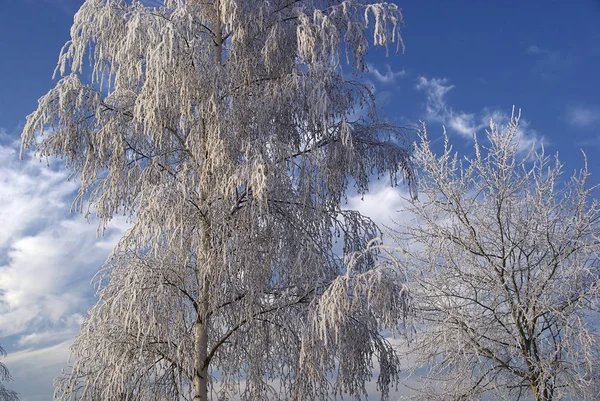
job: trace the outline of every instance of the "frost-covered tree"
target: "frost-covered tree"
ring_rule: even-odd
[[[88,315],[74,344],[72,365],[56,383],[57,400],[143,400],[272,399],[319,400],[342,394],[365,395],[365,382],[370,379],[374,358],[380,364],[378,387],[384,399],[398,375],[398,360],[379,329],[402,324],[408,303],[399,274],[393,266],[376,264],[377,249],[368,242],[381,234],[373,222],[356,212],[341,208],[349,184],[364,194],[372,174],[389,174],[394,185],[400,173],[412,183],[411,167],[400,129],[379,119],[369,88],[343,74],[344,59],[356,74],[364,70],[368,43],[400,49],[402,16],[396,5],[358,0],[164,0],[159,8],[124,0],[87,0],[76,15],[69,40],[61,54],[56,72],[62,77],[29,117],[22,136],[24,148],[33,147],[40,157],[61,156],[83,183],[75,207],[98,215],[101,229],[117,212],[132,216],[133,224],[97,277],[99,301]],[[341,251],[332,251],[339,239]],[[83,66],[89,58],[92,71]]]
[[[418,320],[414,345],[408,348],[412,358],[419,356],[415,366],[429,370],[417,397],[429,400],[505,399],[510,400],[596,400],[600,390],[599,328],[600,264],[600,202],[592,197],[595,188],[587,188],[586,183],[589,174],[586,166],[570,179],[563,179],[560,161],[544,155],[543,149],[526,154],[520,151],[518,118],[514,116],[507,127],[501,128],[492,122],[487,135],[488,147],[475,142],[473,158],[460,159],[453,153],[446,137],[444,152],[438,156],[433,153],[424,128],[414,158],[416,166],[422,174],[419,178],[419,200],[409,204],[406,210],[416,215],[415,219],[397,231],[401,263],[410,268],[408,283]]]
[[[6,388],[2,382],[11,380],[11,376],[9,371],[3,363],[0,363],[0,401],[18,401],[19,399],[17,393],[14,391]],[[5,350],[0,346],[0,356],[5,356],[6,354]]]

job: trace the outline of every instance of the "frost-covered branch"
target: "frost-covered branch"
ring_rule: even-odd
[[[12,378],[8,370],[4,364],[0,363],[0,400],[7,401],[19,401],[18,394],[14,391],[6,388],[2,382],[10,381]],[[6,354],[5,350],[0,346],[0,356],[5,356]]]
[[[414,185],[410,156],[402,140],[406,132],[380,119],[372,94],[364,84],[346,79],[339,55],[344,52],[353,71],[362,72],[369,45],[401,47],[402,14],[396,4],[354,0],[206,0],[164,0],[159,7],[146,7],[142,2],[126,0],[86,0],[75,16],[70,41],[63,47],[56,72],[60,77],[55,87],[39,100],[38,108],[29,116],[22,137],[23,150],[32,147],[41,158],[59,156],[82,182],[75,209],[97,213],[101,229],[117,214],[131,215],[133,223],[97,278],[99,303],[91,310],[73,347],[72,367],[57,381],[57,400],[184,399],[205,401],[213,396],[246,399],[326,399],[335,393],[359,396],[371,372],[371,357],[377,354],[382,367],[379,384],[384,398],[398,374],[398,361],[378,329],[394,323],[409,308],[405,295],[388,302],[400,311],[390,312],[381,291],[401,289],[401,276],[391,277],[378,267],[378,253],[374,248],[353,265],[356,283],[364,283],[345,295],[355,297],[364,290],[375,304],[356,303],[349,321],[331,322],[331,330],[358,330],[369,335],[349,337],[348,343],[363,350],[352,357],[339,352],[350,349],[340,337],[335,349],[322,348],[322,339],[314,333],[312,322],[319,306],[346,271],[345,257],[364,250],[379,231],[372,221],[341,206],[350,185],[365,194],[372,176],[388,175],[395,186],[399,177]],[[319,350],[319,359],[305,358],[307,350]],[[337,240],[344,244],[339,256],[332,250]],[[338,382],[328,380],[340,370]],[[349,121],[355,114],[365,116],[356,121]]]
[[[422,172],[420,187],[421,200],[412,202],[407,208],[416,218],[396,232],[401,254],[399,262],[411,271],[407,284],[414,298],[414,308],[420,319],[414,344],[407,351],[419,356],[416,366],[430,369],[423,388],[415,394],[425,399],[473,398],[554,400],[563,399],[596,399],[600,388],[599,331],[598,327],[600,291],[600,245],[597,240],[600,218],[600,202],[592,196],[597,187],[588,188],[586,182],[589,174],[586,167],[569,179],[562,178],[562,163],[534,149],[527,154],[520,153],[518,145],[519,118],[515,115],[506,128],[490,123],[486,146],[475,140],[474,157],[460,159],[453,153],[447,137],[442,155],[434,155],[424,127],[415,154],[415,162]]]

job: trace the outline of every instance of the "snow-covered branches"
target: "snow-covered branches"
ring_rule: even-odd
[[[11,376],[8,370],[4,364],[0,363],[0,400],[5,401],[18,401],[19,399],[17,393],[14,391],[6,388],[2,382],[11,380]],[[0,346],[0,356],[5,356],[6,354],[3,348]]]
[[[473,158],[460,159],[453,155],[447,139],[443,154],[436,156],[432,151],[424,128],[415,155],[416,163],[424,174],[420,182],[421,200],[413,202],[408,208],[417,218],[397,232],[403,255],[400,261],[412,270],[409,280],[417,312],[423,319],[414,345],[409,352],[420,354],[422,364],[431,368],[423,392],[425,399],[477,399],[487,393],[494,399],[532,399],[536,400],[579,399],[596,399],[600,388],[599,359],[598,303],[600,294],[600,244],[597,239],[600,228],[600,202],[591,196],[595,188],[586,188],[587,167],[568,180],[562,178],[562,166],[557,158],[549,158],[542,152],[518,153],[518,118],[514,117],[504,129],[491,123],[487,137],[489,148],[475,142]]]
[[[63,49],[56,72],[62,77],[29,117],[23,132],[23,148],[33,147],[41,157],[59,155],[83,182],[75,207],[91,206],[104,226],[116,213],[134,214],[134,225],[118,246],[98,279],[99,303],[91,311],[74,346],[73,368],[58,382],[57,395],[60,400],[133,399],[207,399],[209,390],[221,397],[237,395],[244,399],[323,399],[335,391],[358,395],[370,375],[372,355],[377,354],[386,370],[380,385],[383,395],[397,375],[397,360],[388,354],[389,346],[377,333],[380,324],[392,325],[407,303],[399,278],[377,270],[372,250],[355,265],[356,281],[372,303],[358,302],[351,292],[330,289],[346,271],[342,256],[364,251],[379,231],[372,221],[355,212],[341,210],[341,203],[350,182],[363,194],[372,174],[389,174],[395,184],[398,174],[414,183],[407,150],[397,144],[403,130],[378,119],[368,87],[344,77],[338,55],[344,50],[353,69],[362,70],[371,33],[375,45],[401,44],[402,15],[396,5],[355,0],[225,0],[203,1],[167,0],[158,8],[127,0],[86,0],[75,17],[70,40]],[[334,297],[354,297],[354,307],[341,311],[362,320],[350,325],[346,320],[329,322],[326,328],[337,336],[337,350],[362,348],[361,353],[342,353],[317,345],[326,338],[313,330],[314,316],[324,313],[321,301],[326,294],[330,313],[344,304]],[[337,255],[331,250],[338,237],[342,237],[344,255]],[[331,372],[357,368],[331,381]],[[318,360],[307,357],[309,349],[319,348]],[[355,336],[355,327],[364,327],[369,336]],[[384,298],[378,286],[397,293]],[[91,75],[83,65],[90,58]]]

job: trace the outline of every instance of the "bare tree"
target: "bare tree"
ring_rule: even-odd
[[[589,400],[598,398],[600,373],[598,339],[598,303],[600,292],[599,232],[600,202],[592,197],[593,188],[586,188],[587,166],[569,180],[562,179],[562,166],[557,158],[545,157],[543,149],[525,154],[519,150],[519,118],[514,116],[506,128],[500,128],[492,122],[487,134],[488,148],[475,141],[473,158],[459,159],[446,140],[443,154],[436,156],[432,151],[424,127],[415,154],[415,164],[423,174],[419,179],[421,200],[410,203],[406,209],[417,217],[397,231],[402,264],[411,269],[409,280],[416,313],[421,316],[414,345],[408,349],[413,358],[418,356],[415,366],[429,371],[417,396],[427,399],[480,399],[485,393],[490,399]]]
[[[8,370],[4,364],[0,363],[0,401],[18,401],[19,399],[17,394],[15,391],[5,388],[1,381],[7,381],[11,380],[11,376]],[[5,356],[6,354],[5,350],[0,346],[0,356]]]
[[[399,361],[380,332],[381,327],[401,325],[409,303],[400,276],[393,266],[376,265],[377,247],[368,248],[370,239],[381,235],[374,223],[356,212],[340,209],[349,183],[363,194],[373,173],[389,174],[394,184],[400,172],[412,183],[409,155],[400,142],[404,132],[379,118],[369,88],[344,76],[339,57],[342,48],[354,72],[362,72],[371,33],[375,45],[402,47],[400,32],[403,17],[395,4],[350,0],[225,0],[203,1],[165,0],[159,9],[124,0],[87,0],[75,16],[71,41],[65,45],[56,71],[63,77],[39,103],[23,131],[23,148],[34,147],[40,157],[59,155],[83,182],[75,206],[97,214],[103,227],[117,213],[131,214],[134,223],[97,277],[99,302],[90,312],[74,344],[72,365],[56,383],[57,400],[205,400],[215,398],[320,400],[343,394],[366,395],[365,382],[371,378],[373,357],[380,363],[378,386],[384,399],[398,376]],[[89,55],[92,75],[86,75],[82,61]],[[332,249],[338,239],[344,246],[340,257]]]

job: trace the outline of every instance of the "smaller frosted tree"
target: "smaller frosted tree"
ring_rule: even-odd
[[[443,153],[438,157],[433,153],[424,128],[415,155],[415,161],[423,176],[420,181],[421,200],[410,203],[408,208],[417,218],[397,231],[397,239],[401,249],[401,262],[411,269],[410,280],[416,313],[423,318],[410,353],[418,356],[417,366],[430,370],[416,398],[468,400],[482,398],[520,400],[597,399],[599,390],[598,303],[600,292],[599,234],[600,202],[592,197],[593,188],[587,188],[587,166],[568,180],[562,178],[563,165],[555,158],[548,158],[542,150],[523,154],[519,147],[519,117],[513,117],[506,128],[501,128],[492,122],[487,133],[489,148],[475,141],[473,158],[459,159],[446,140]]]

